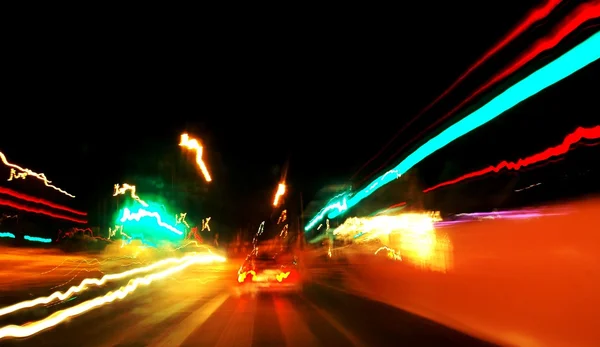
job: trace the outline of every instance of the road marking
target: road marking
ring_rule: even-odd
[[[192,313],[175,328],[168,331],[168,333],[160,338],[160,340],[147,344],[153,346],[165,346],[169,347],[174,346],[180,346],[198,326],[202,325],[230,296],[229,292],[218,295]]]
[[[284,337],[286,341],[286,346],[292,347],[319,346],[319,341],[310,330],[291,303],[287,300],[280,297],[274,297],[275,312],[276,312]]]
[[[300,297],[316,312],[324,318],[328,323],[345,337],[348,341],[352,343],[353,346],[360,347],[366,347],[367,345],[363,343],[360,339],[347,329],[332,316],[324,310],[323,310],[314,304],[309,300],[302,295]]]
[[[215,347],[248,346],[252,345],[254,321],[256,315],[257,303],[256,299],[248,298],[244,299],[240,298],[235,310],[229,320],[217,342],[215,343]]]
[[[113,346],[128,342],[133,340],[144,332],[156,325],[158,325],[183,309],[187,306],[194,303],[196,301],[188,299],[178,300],[175,298],[168,298],[166,297],[158,299],[164,304],[165,309],[156,310],[156,305],[152,305],[151,303],[146,303],[142,306],[131,311],[136,317],[146,317],[146,318],[134,324],[127,329],[111,337],[111,341],[102,345],[106,346]]]

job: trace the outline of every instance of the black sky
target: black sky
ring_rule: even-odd
[[[318,28],[309,21],[282,28],[283,17],[273,27],[262,23],[238,29],[222,29],[200,34],[196,41],[185,46],[173,44],[164,47],[152,40],[139,38],[133,45],[78,41],[76,49],[45,43],[52,54],[24,57],[15,72],[6,97],[10,105],[0,139],[1,150],[17,163],[46,173],[60,186],[81,197],[82,209],[91,203],[103,189],[110,191],[113,183],[120,182],[132,160],[141,157],[147,160],[157,148],[176,147],[179,134],[189,129],[206,144],[208,161],[215,160],[227,170],[226,179],[215,178],[216,183],[226,185],[232,211],[250,209],[256,204],[267,204],[285,165],[289,165],[288,180],[295,200],[302,191],[306,202],[313,198],[316,191],[327,184],[343,183],[415,114],[438,95],[532,8],[541,1],[489,2],[416,2],[393,17],[352,16]],[[439,116],[439,111],[426,116],[396,140],[398,144],[409,140]],[[466,83],[465,91],[481,83],[484,76],[501,65],[485,66],[478,77]],[[534,31],[525,36],[530,40],[545,33]],[[460,101],[460,95],[448,97],[454,103]],[[514,56],[520,46],[505,54]]]

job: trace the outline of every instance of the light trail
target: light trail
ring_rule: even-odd
[[[168,224],[162,221],[161,215],[157,212],[150,212],[141,208],[137,212],[133,213],[126,207],[123,212],[123,216],[120,220],[122,223],[133,220],[140,221],[141,218],[148,217],[153,217],[156,221],[158,225],[170,231],[179,235],[183,235],[183,232]]]
[[[28,241],[44,243],[51,243],[52,241],[52,239],[48,238],[44,238],[33,236],[28,235],[24,235],[24,239]]]
[[[281,197],[285,194],[286,190],[286,185],[283,183],[279,183],[278,186],[274,199],[273,204],[273,206],[277,207],[279,204]]]
[[[124,272],[106,275],[99,279],[95,278],[86,278],[77,286],[73,286],[64,292],[57,291],[46,297],[41,297],[31,300],[23,301],[19,303],[0,308],[0,317],[17,311],[41,305],[45,305],[57,301],[63,301],[71,297],[72,295],[80,293],[92,286],[101,286],[110,281],[124,279],[138,274],[152,271],[163,266],[187,262],[188,260],[203,255],[197,254],[192,254],[179,258],[168,258],[144,267],[132,269]]]
[[[205,163],[202,157],[203,152],[203,148],[200,144],[198,140],[190,138],[188,134],[181,134],[181,141],[179,145],[188,149],[194,150],[196,153],[196,161],[204,177],[206,182],[211,182],[212,180],[211,176]]]
[[[126,183],[121,184],[123,185],[116,184],[114,185],[114,189],[113,196],[124,195],[129,191],[130,193],[131,198],[133,199],[145,207],[148,207],[148,204],[139,197],[136,193],[136,186],[134,185],[130,185]]]
[[[583,3],[564,19],[549,36],[541,38],[536,41],[513,62],[503,70],[499,72],[469,96],[426,128],[420,132],[409,141],[406,142],[391,156],[375,170],[370,174],[361,180],[359,184],[365,181],[374,174],[387,166],[389,162],[415,141],[450,117],[463,108],[470,102],[487,90],[517,71],[544,52],[557,46],[562,40],[584,24],[589,21],[600,16],[600,4],[597,0],[591,3]]]
[[[580,127],[565,137],[561,144],[554,147],[550,147],[543,151],[513,162],[503,161],[496,165],[487,167],[483,169],[471,172],[463,175],[457,178],[440,183],[423,191],[425,193],[432,191],[445,186],[449,186],[460,182],[469,179],[486,175],[492,173],[497,173],[504,170],[509,170],[518,171],[524,167],[539,163],[565,154],[569,152],[572,146],[583,140],[595,140],[600,139],[600,125],[589,128]]]
[[[202,220],[202,226],[201,231],[211,231],[209,223],[212,217],[208,217],[203,219]]]
[[[0,328],[0,339],[11,337],[25,337],[30,336],[57,325],[70,318],[81,314],[114,301],[123,299],[142,285],[146,286],[151,284],[154,281],[168,277],[187,268],[192,265],[216,262],[224,262],[226,259],[222,256],[212,255],[196,255],[188,259],[180,264],[162,271],[133,279],[126,285],[113,292],[109,292],[103,296],[100,296],[64,310],[59,311],[41,320],[27,323],[23,325],[10,325]]]
[[[32,213],[41,214],[57,219],[61,219],[66,220],[77,223],[87,224],[87,220],[78,219],[52,212],[39,208],[30,207],[25,205],[14,202],[8,200],[0,199],[0,205],[10,207],[19,210]]]
[[[493,120],[523,101],[582,69],[600,58],[600,33],[595,33],[589,38],[554,60],[516,83],[482,106],[429,140],[406,157],[394,169],[399,176],[405,173],[430,155],[466,134]],[[359,203],[381,187],[395,180],[393,176],[388,176],[389,171],[374,180],[365,188],[353,193],[347,193],[336,201],[332,201],[317,214],[305,227],[305,231],[309,230],[322,220],[327,212],[327,218],[333,219]]]
[[[51,184],[52,181],[48,180],[44,173],[37,173],[29,169],[23,168],[15,164],[10,163],[2,152],[0,152],[0,159],[6,166],[16,170],[20,172],[13,175],[12,170],[8,181],[11,181],[15,176],[18,178],[24,178],[28,176],[34,177],[42,181],[44,185],[62,193],[67,196],[72,197],[70,198],[75,198],[75,196]]]
[[[397,138],[404,131],[424,114],[434,107],[438,102],[449,94],[474,71],[503,49],[516,38],[531,27],[534,24],[547,17],[562,0],[549,0],[543,5],[529,12],[524,19],[519,22],[512,30],[495,45],[490,49],[472,65],[454,82],[440,95],[424,108],[400,129],[377,153],[366,162],[351,176],[350,181],[369,164],[383,153]],[[373,175],[371,172],[364,180]]]
[[[53,203],[47,200],[31,196],[21,193],[15,191],[4,187],[0,187],[0,194],[10,196],[14,198],[37,204],[44,205],[48,207],[64,211],[78,215],[83,216],[87,216],[87,213],[75,210],[68,207]]]

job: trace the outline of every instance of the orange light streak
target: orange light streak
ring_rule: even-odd
[[[51,184],[53,181],[48,180],[44,173],[37,173],[29,169],[23,168],[15,164],[10,163],[2,152],[0,152],[0,160],[7,166],[11,168],[11,172],[10,176],[8,180],[9,181],[13,180],[13,178],[24,178],[28,176],[32,176],[44,182],[44,185],[62,193],[67,196],[72,197],[70,198],[75,198],[75,196]],[[13,175],[12,169],[16,170]],[[19,170],[19,173],[15,172]]]
[[[273,206],[277,207],[279,205],[279,201],[281,197],[285,194],[286,190],[286,185],[283,183],[279,183],[278,186],[278,188],[274,198],[273,205]]]
[[[212,180],[209,172],[207,167],[202,158],[203,148],[200,144],[198,140],[190,138],[188,134],[181,134],[181,141],[179,145],[186,148],[191,150],[195,150],[196,154],[196,161],[203,175],[206,182],[211,182]]]

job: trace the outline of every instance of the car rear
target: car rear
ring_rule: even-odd
[[[243,287],[261,290],[262,291],[301,290],[302,286],[302,281],[298,267],[297,262],[293,261],[286,261],[286,259],[269,258],[265,257],[261,258],[251,258],[246,260],[238,272],[238,283]]]

